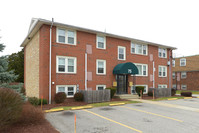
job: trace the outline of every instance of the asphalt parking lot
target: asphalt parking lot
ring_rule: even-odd
[[[181,109],[167,107],[156,105],[145,103],[138,103],[136,104],[128,104],[123,106],[103,107],[96,108],[90,109],[69,111],[50,113],[46,114],[46,117],[55,128],[59,131],[63,133],[74,133],[74,114],[76,117],[77,133],[142,133],[140,132],[147,133],[199,133],[199,112],[189,111]],[[197,103],[199,107],[199,99],[186,99],[188,100],[162,101],[165,102],[174,103],[179,102],[181,105],[180,101],[184,104],[183,102],[185,102],[190,105],[192,105],[188,103],[192,101],[189,100],[193,100]]]

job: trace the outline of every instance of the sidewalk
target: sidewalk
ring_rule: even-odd
[[[176,108],[190,111],[199,112],[199,108],[195,108],[189,107],[178,105],[165,103],[163,102],[154,101],[139,99],[130,99],[128,100],[134,101],[138,101],[144,103],[153,104],[157,105],[162,106],[173,108]]]

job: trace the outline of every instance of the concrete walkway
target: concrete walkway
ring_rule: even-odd
[[[130,99],[128,100],[134,101],[138,101],[144,103],[153,104],[157,105],[162,106],[173,108],[176,108],[190,111],[199,112],[199,108],[195,108],[184,106],[173,104],[164,103],[164,102],[153,101],[140,99]]]

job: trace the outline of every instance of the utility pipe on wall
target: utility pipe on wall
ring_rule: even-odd
[[[52,37],[52,28],[54,21],[54,20],[52,17],[52,21],[50,29],[50,44],[49,57],[49,104],[51,104],[51,58],[52,54],[51,56],[52,49],[51,51],[52,47],[51,49],[52,45],[52,39],[51,41]]]
[[[87,90],[87,51],[85,54],[85,90]]]
[[[153,88],[155,88],[155,64],[153,60]]]

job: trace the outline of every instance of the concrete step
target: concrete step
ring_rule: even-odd
[[[122,99],[138,99],[140,97],[138,95],[134,94],[123,94],[119,95],[115,95],[121,98]]]

